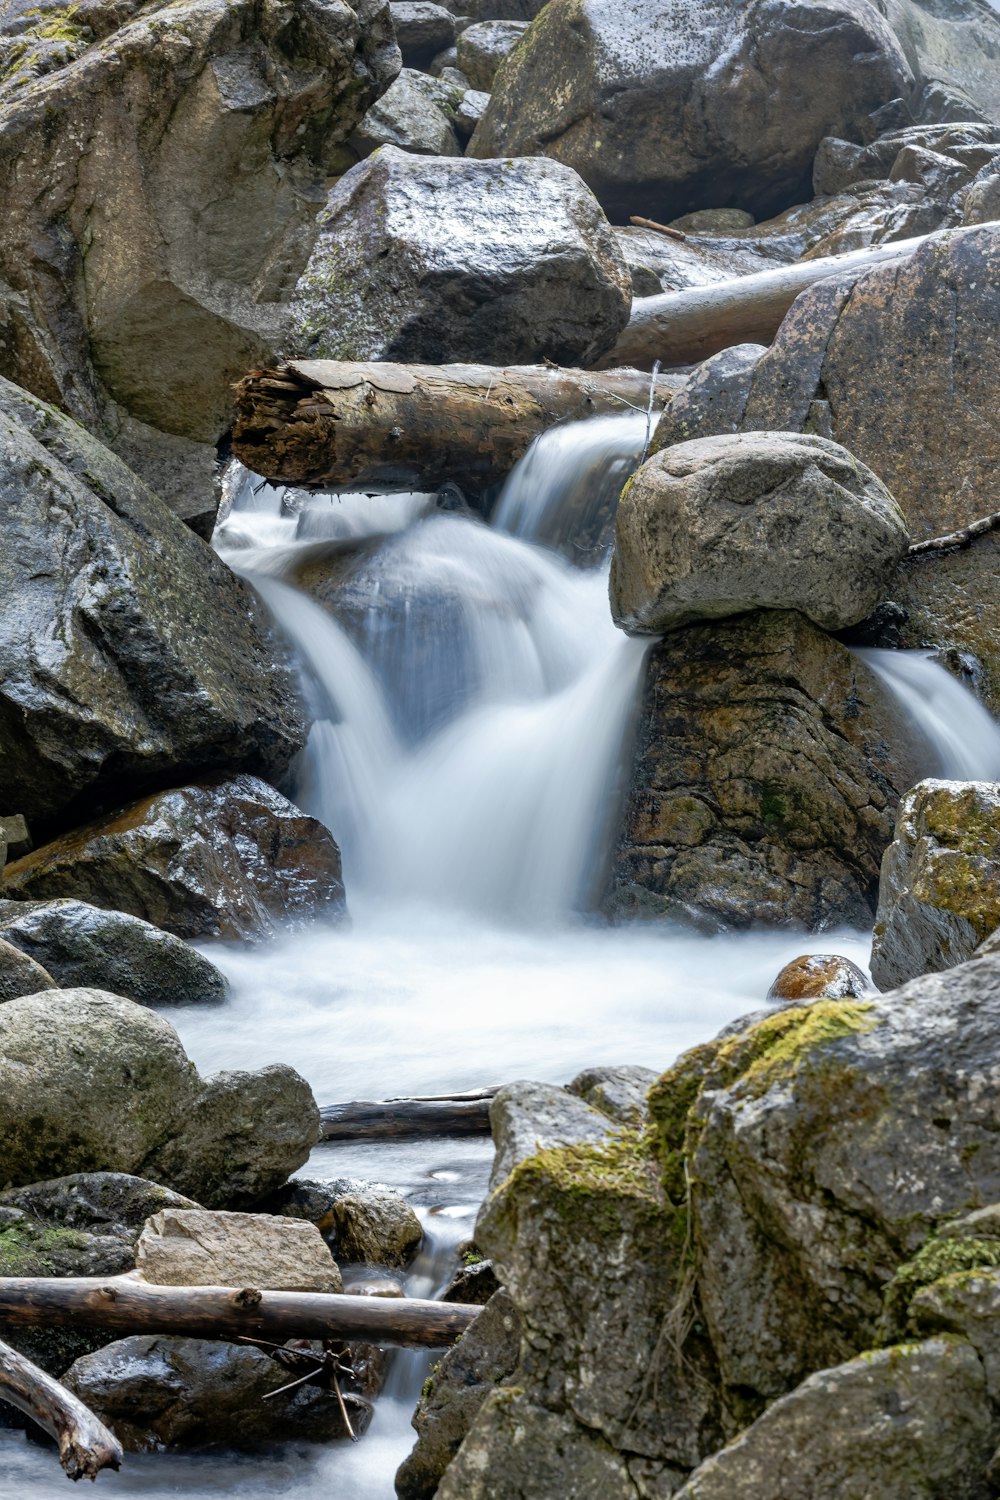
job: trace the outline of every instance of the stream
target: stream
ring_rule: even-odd
[[[643,448],[646,418],[632,414],[559,429],[540,440],[512,474],[488,525],[451,496],[445,510],[430,496],[338,497],[282,493],[239,471],[230,475],[231,512],[215,534],[218,551],[258,589],[302,664],[314,726],[297,771],[297,801],[331,826],[342,848],[351,924],[310,926],[262,948],[206,947],[232,983],[224,1006],[167,1012],[202,1073],[287,1061],[306,1076],[320,1103],[464,1089],[528,1077],[564,1084],[586,1065],[639,1063],[659,1070],[740,1014],[759,1008],[777,970],[804,950],[834,951],[866,966],[870,934],[770,932],[709,937],[655,925],[608,927],[584,916],[607,849],[646,645],[615,630],[608,609],[605,553],[616,496]],[[113,1500],[182,1494],[190,1500],[221,1496],[392,1500],[394,1471],[413,1443],[409,1422],[430,1357],[397,1353],[371,1428],[358,1445],[300,1446],[262,1455],[128,1456],[123,1474],[102,1474],[97,1485]],[[488,1141],[433,1141],[318,1147],[301,1175],[321,1180],[354,1175],[387,1183],[407,1194],[425,1225],[425,1246],[406,1283],[411,1295],[432,1296],[443,1287],[472,1228],[491,1164]],[[866,659],[906,711],[926,749],[926,774],[1000,777],[1000,730],[971,694],[927,653],[865,652]],[[2,1493],[40,1500],[68,1493],[54,1457],[17,1433],[1,1432]],[[360,547],[334,616],[288,581],[303,567],[336,567]]]

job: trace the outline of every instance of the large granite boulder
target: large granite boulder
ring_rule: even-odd
[[[867,928],[874,914],[881,857],[891,840],[898,797],[922,772],[909,747],[913,738],[875,677],[847,648],[795,612],[761,611],[742,618],[672,631],[649,655],[625,805],[606,903],[610,911],[679,917],[710,929],[796,923],[814,930],[842,923]]]
[[[1000,22],[994,5],[976,0],[871,0],[878,10],[886,17],[922,85],[914,105],[919,116],[928,120],[957,121],[981,118],[1000,123]]]
[[[746,1432],[699,1468],[676,1494],[676,1500],[816,1500],[820,1496],[878,1495],[878,1500],[913,1500],[917,1496],[948,1495],[957,1500],[986,1500],[994,1492],[985,1475],[1000,1435],[1000,1425],[992,1407],[983,1366],[972,1344],[962,1339],[940,1336],[924,1342],[879,1350],[811,1376],[792,1393],[775,1402]]]
[[[128,0],[116,5],[99,2],[66,9],[5,4],[0,16],[4,85],[0,117],[0,194],[6,207],[0,233],[0,372],[65,409],[134,464],[182,516],[210,511],[216,441],[228,426],[233,380],[273,352],[287,322],[287,298],[309,254],[315,210],[326,176],[344,166],[340,145],[398,71],[400,59],[386,0]]]
[[[629,318],[632,286],[623,260],[596,200],[572,170],[542,159],[493,162],[426,160],[386,146],[344,176],[329,197],[315,249],[296,292],[297,346],[310,357],[438,362],[532,363],[547,358],[563,364],[587,363],[609,348]]]
[[[491,92],[498,69],[519,42],[527,29],[526,22],[492,20],[473,25],[463,30],[457,40],[457,56],[458,66],[468,79],[472,89]]]
[[[420,82],[426,76],[404,68],[386,93],[369,109],[350,139],[351,148],[360,160],[384,145],[390,145],[415,154],[435,156],[461,156],[461,147],[449,115]]]
[[[485,157],[545,154],[572,166],[593,189],[610,216],[623,223],[637,211],[661,221],[692,209],[734,203],[760,214],[806,198],[813,155],[822,137],[832,133],[852,138],[864,134],[873,111],[913,89],[913,71],[889,24],[867,0],[839,0],[804,7],[791,0],[716,0],[699,5],[673,0],[551,0],[497,77],[493,96],[470,145],[471,155]]]
[[[898,811],[894,840],[883,857],[871,963],[873,978],[886,990],[928,972],[948,969],[973,957],[976,948],[1000,926],[1000,784],[992,782],[958,782],[924,780],[906,794]]]
[[[631,633],[658,635],[694,621],[718,619],[760,608],[797,610],[825,629],[834,630],[858,623],[882,600],[909,545],[905,522],[889,492],[872,472],[837,445],[818,437],[769,432],[698,439],[664,449],[644,463],[625,488],[618,508],[610,588],[614,622]]]
[[[448,9],[429,0],[390,0],[390,9],[396,39],[405,65],[413,68],[424,67],[440,52],[450,47],[455,41],[455,17]]]
[[[222,1001],[228,992],[225,978],[211,962],[180,939],[124,912],[104,910],[81,901],[67,899],[42,902],[0,901],[0,939],[5,947],[13,945],[27,961],[44,967],[61,988],[92,987],[107,990],[143,1004],[158,1006]]]
[[[273,935],[280,925],[322,914],[333,919],[344,916],[344,897],[339,852],[330,832],[256,777],[213,778],[149,797],[36,849],[5,869],[2,890],[6,896],[33,901],[76,896],[102,908],[128,913],[180,937],[258,940]]]
[[[28,816],[53,820],[100,797],[122,799],[158,777],[221,766],[278,775],[305,740],[294,676],[276,656],[262,611],[251,592],[199,538],[177,520],[122,462],[68,418],[6,381],[0,381],[0,511],[4,541],[0,554],[0,755],[5,803]]]
[[[308,1084],[284,1065],[201,1080],[167,1020],[129,1000],[94,989],[47,990],[0,1006],[0,1184],[10,1187],[39,1183],[63,1173],[117,1172],[142,1175],[209,1206],[239,1208],[273,1190],[303,1164],[318,1137],[319,1114]]]

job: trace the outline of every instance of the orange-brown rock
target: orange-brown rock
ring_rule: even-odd
[[[775,979],[767,993],[767,1000],[795,1000],[859,998],[871,993],[872,988],[861,969],[850,960],[840,955],[819,953],[800,956],[784,966]]]

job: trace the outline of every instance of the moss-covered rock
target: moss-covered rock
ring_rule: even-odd
[[[972,957],[977,947],[1000,926],[1000,783],[924,780],[905,795],[897,814],[895,836],[883,859],[876,921],[873,935],[872,974],[881,987],[890,988],[926,972],[948,969]]]

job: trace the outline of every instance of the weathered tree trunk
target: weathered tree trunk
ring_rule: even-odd
[[[723,349],[743,342],[770,344],[795,297],[818,280],[834,275],[859,276],[876,266],[910,254],[937,235],[927,235],[777,267],[745,277],[634,300],[631,318],[612,350],[604,356],[597,367],[606,371],[621,365],[649,370],[658,359],[665,367],[696,363]]]
[[[280,1343],[292,1338],[319,1338],[411,1347],[442,1347],[458,1339],[479,1311],[477,1307],[411,1299],[384,1299],[335,1294],[210,1287],[177,1287],[148,1284],[130,1275],[116,1277],[64,1278],[0,1278],[0,1320],[11,1326],[59,1326],[108,1330],[129,1335],[158,1334],[233,1340],[258,1338]]]
[[[632,409],[645,413],[649,402],[650,375],[621,369],[605,375],[543,366],[497,368],[471,365],[434,366],[298,360],[275,370],[253,372],[237,385],[237,414],[233,434],[234,453],[247,467],[271,481],[322,488],[367,487],[432,490],[450,479],[474,496],[503,480],[537,435],[558,423]],[[677,377],[658,377],[655,387],[658,411],[678,385]]]
[[[117,1439],[80,1400],[58,1382],[4,1343],[0,1343],[0,1397],[30,1417],[58,1443],[60,1461],[68,1477],[74,1480],[85,1478],[93,1480],[103,1468],[119,1470],[124,1452]]]
[[[438,1135],[464,1136],[485,1135],[490,1133],[489,1106],[498,1088],[491,1088],[456,1095],[401,1098],[382,1101],[357,1101],[324,1107],[321,1111],[321,1139],[328,1140],[407,1139]]]

